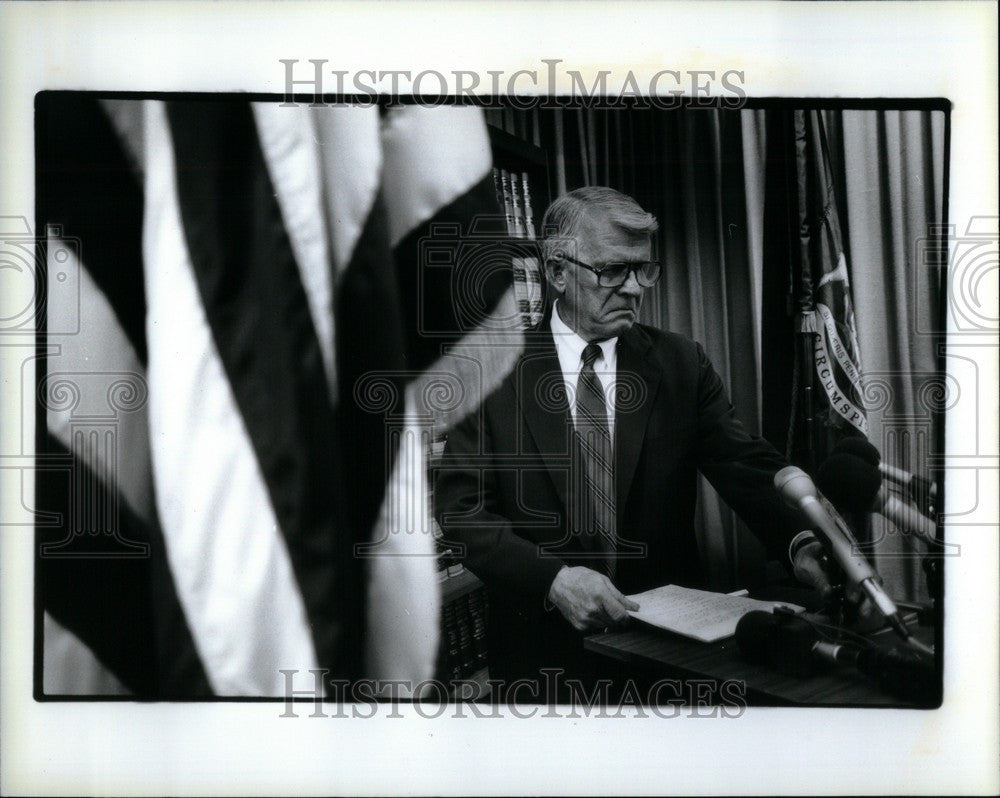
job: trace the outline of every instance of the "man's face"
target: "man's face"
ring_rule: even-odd
[[[624,334],[637,319],[644,288],[639,285],[634,272],[630,272],[626,281],[616,288],[599,286],[597,274],[583,267],[563,260],[556,268],[550,271],[549,277],[559,295],[559,316],[587,342],[601,341]],[[577,242],[576,252],[568,251],[570,256],[599,269],[612,262],[638,262],[651,260],[651,247],[649,237],[630,234],[601,219],[588,224]]]

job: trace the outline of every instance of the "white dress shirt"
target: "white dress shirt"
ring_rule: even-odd
[[[572,419],[575,427],[577,412],[575,397],[579,375],[583,367],[582,354],[588,342],[583,339],[564,322],[559,315],[558,299],[552,309],[551,328],[569,402]],[[613,387],[615,383],[617,370],[617,337],[597,342],[603,354],[594,362],[594,369],[604,391],[608,416],[608,423],[612,444],[614,440],[615,398]]]

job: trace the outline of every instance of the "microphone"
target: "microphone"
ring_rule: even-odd
[[[914,501],[918,503],[923,513],[931,513],[937,502],[937,486],[933,481],[891,465],[882,462],[877,448],[864,438],[851,436],[842,440],[833,448],[831,454],[846,454],[853,455],[878,468],[883,478],[903,487]]]
[[[903,639],[909,639],[910,635],[894,602],[884,591],[879,583],[877,574],[867,560],[859,553],[857,544],[842,520],[838,524],[824,506],[820,504],[819,495],[813,482],[805,472],[794,466],[788,466],[775,473],[774,483],[777,490],[787,504],[799,510],[807,519],[811,527],[821,535],[831,553],[850,582],[860,587]]]
[[[851,667],[875,679],[883,690],[905,699],[928,703],[937,700],[937,685],[932,661],[909,650],[900,648],[884,649],[821,641],[815,628],[801,617],[758,611],[749,612],[741,618],[736,627],[736,641],[741,654],[748,662],[771,666],[788,675],[800,678],[812,676],[826,664]]]
[[[865,438],[854,436],[841,439],[832,449],[831,454],[838,453],[850,454],[855,456],[876,467],[880,466],[881,462],[881,456],[877,448]]]
[[[801,678],[813,675],[818,669],[818,661],[813,654],[813,647],[816,637],[806,621],[796,616],[786,616],[760,610],[755,610],[744,614],[737,624],[735,634],[738,649],[745,660],[753,664],[773,666],[785,674]]]
[[[833,454],[819,467],[817,474],[817,485],[840,512],[875,512],[881,514],[905,532],[916,534],[929,543],[935,543],[935,523],[908,504],[899,500],[883,483],[882,475],[877,467],[860,457],[841,451]]]

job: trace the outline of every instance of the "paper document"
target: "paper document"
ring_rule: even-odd
[[[780,602],[764,601],[681,587],[674,585],[668,585],[627,597],[639,604],[640,610],[628,612],[633,617],[657,627],[708,643],[734,635],[739,620],[747,613],[754,610],[772,611],[776,606],[785,606],[797,612],[804,610],[801,606]]]

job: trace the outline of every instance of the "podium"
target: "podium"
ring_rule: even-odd
[[[909,702],[883,692],[873,680],[852,669],[832,666],[809,678],[798,678],[786,675],[773,667],[748,663],[741,655],[734,637],[706,644],[633,621],[627,628],[590,635],[585,640],[585,648],[595,654],[618,662],[629,672],[650,682],[660,679],[703,680],[720,685],[724,683],[740,683],[749,706],[795,706],[932,708],[939,705]],[[897,640],[887,628],[869,637],[872,641],[889,645]],[[933,643],[933,629],[918,627],[912,630],[922,642]]]

